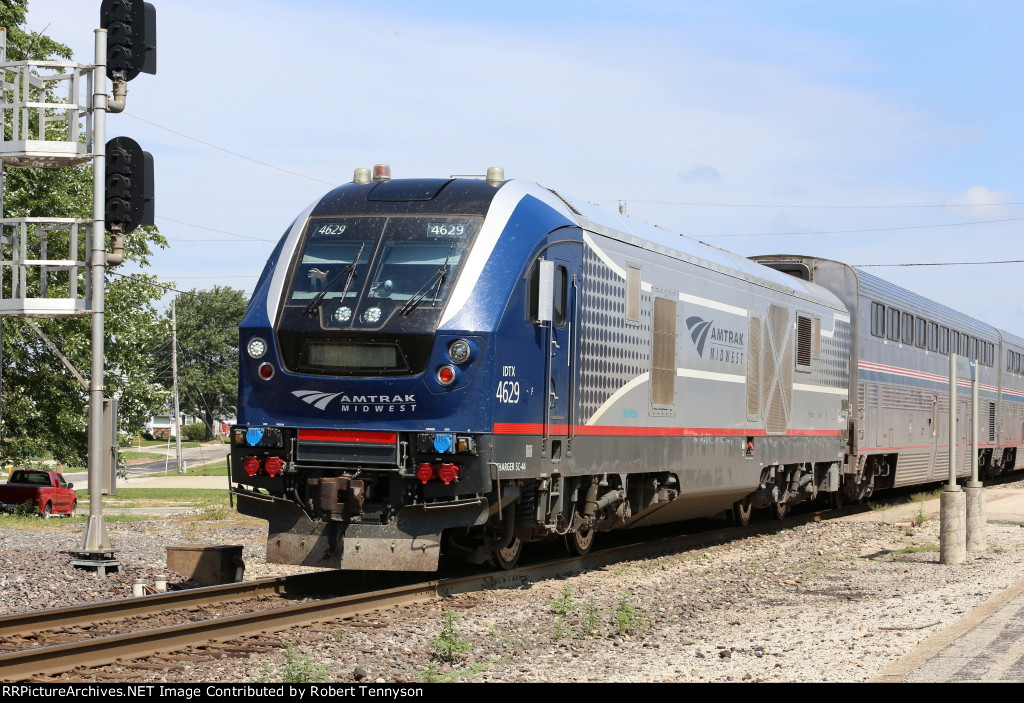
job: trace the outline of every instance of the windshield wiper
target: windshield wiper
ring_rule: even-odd
[[[348,274],[341,297],[343,302],[347,294],[350,286],[356,275],[357,265],[365,244],[365,242],[360,248],[353,262],[344,267],[337,275],[324,285],[323,289],[312,298],[305,308],[305,315],[310,316],[315,315],[327,293],[331,291],[344,275]]]
[[[421,287],[406,303],[401,309],[400,313],[405,316],[409,315],[422,302],[429,292],[433,289],[435,304],[440,291],[441,287],[446,279],[449,266],[450,257],[454,247],[450,247],[444,263]]]

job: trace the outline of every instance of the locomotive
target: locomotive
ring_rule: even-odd
[[[389,167],[378,165],[315,201],[288,227],[268,260],[241,324],[238,421],[231,436],[230,475],[239,512],[268,521],[267,561],[347,569],[436,571],[440,555],[512,569],[527,542],[562,538],[571,553],[586,554],[598,532],[728,513],[743,525],[756,507],[780,517],[801,500],[864,500],[876,489],[939,480],[948,470],[942,428],[949,406],[942,366],[951,350],[979,360],[989,439],[980,450],[986,470],[1012,469],[1024,426],[1024,341],[837,262],[800,256],[743,257],[609,212],[491,168],[485,178],[391,179]]]

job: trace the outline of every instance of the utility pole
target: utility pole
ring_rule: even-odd
[[[174,424],[176,440],[176,460],[177,472],[182,475],[185,471],[182,462],[181,432],[177,364],[176,308],[176,301],[172,301],[171,307],[172,319],[172,376]]]

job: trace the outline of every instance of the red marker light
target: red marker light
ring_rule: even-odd
[[[243,463],[243,470],[250,476],[255,476],[260,470],[260,463],[258,457],[250,456],[245,459]]]
[[[273,456],[266,459],[264,469],[269,476],[274,477],[279,473],[280,473],[284,466],[284,461],[279,457]]]
[[[418,466],[416,473],[417,478],[424,484],[427,484],[430,480],[434,478],[434,468],[432,464],[427,463],[423,463]]]
[[[274,376],[275,370],[274,366],[270,362],[265,362],[260,365],[258,369],[258,373],[261,379],[265,381],[270,380]]]
[[[454,367],[446,365],[439,368],[437,372],[437,380],[443,385],[449,385],[454,382],[456,373]]]
[[[460,475],[460,469],[458,465],[450,463],[444,463],[440,466],[439,473],[439,477],[445,485],[449,485],[453,480],[457,480]]]

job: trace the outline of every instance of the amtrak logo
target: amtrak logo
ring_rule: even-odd
[[[301,390],[299,391],[293,391],[293,395],[299,398],[305,402],[319,409],[323,410],[334,398],[338,397],[342,393],[335,393],[331,394],[314,391]]]
[[[338,399],[338,413],[402,413],[415,411],[417,402],[415,394],[395,395],[354,395],[350,396],[342,392],[332,393],[310,390],[299,390],[291,392],[294,396],[320,410],[325,410],[332,401]]]
[[[699,317],[695,316],[687,319],[686,324],[688,328],[699,355],[703,357],[703,352],[708,333],[714,321],[706,321]]]
[[[698,316],[693,316],[686,319],[686,325],[699,355],[711,361],[718,361],[733,364],[744,364],[744,333],[714,326],[714,320],[707,321]]]

